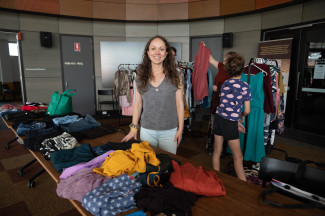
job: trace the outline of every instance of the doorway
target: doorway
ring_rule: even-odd
[[[12,32],[0,31],[0,98],[1,104],[17,104],[21,105],[24,104],[24,95],[23,91],[24,91],[23,85],[24,83],[22,79],[23,77],[22,75],[20,53],[18,36],[18,32]]]
[[[72,96],[73,111],[79,113],[83,115],[89,114],[94,115],[96,110],[95,93],[95,74],[94,69],[93,46],[93,41],[92,37],[82,36],[78,36],[60,35],[61,47],[61,57],[63,72],[63,90],[76,89],[76,95]]]
[[[271,40],[287,38],[293,38],[291,63],[290,68],[289,85],[286,112],[285,126],[294,129],[321,136],[325,136],[325,126],[323,123],[325,120],[324,109],[325,111],[325,23],[309,24],[300,26],[277,30],[266,30],[262,32],[262,40]]]

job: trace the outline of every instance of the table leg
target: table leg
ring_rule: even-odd
[[[15,137],[13,140],[9,141],[7,145],[6,144],[5,148],[8,149],[10,148],[10,144],[17,140],[18,138],[19,137]]]

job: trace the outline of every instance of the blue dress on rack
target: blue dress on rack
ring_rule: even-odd
[[[263,73],[261,72],[257,74],[250,76],[250,83],[252,100],[251,101],[251,110],[249,115],[245,119],[248,124],[246,128],[247,138],[246,143],[246,147],[244,147],[245,143],[244,140],[246,135],[241,133],[239,135],[241,148],[243,155],[245,161],[249,161],[260,162],[265,155],[264,138],[264,134],[263,130],[264,126],[264,108],[263,110],[264,102],[263,79]],[[248,75],[243,73],[241,76],[242,81],[248,82]],[[243,122],[244,127],[245,126],[245,122]]]

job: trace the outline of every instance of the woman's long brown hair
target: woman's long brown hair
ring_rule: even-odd
[[[161,39],[165,44],[167,53],[167,55],[163,62],[164,73],[166,78],[166,80],[170,80],[178,89],[180,85],[180,78],[177,70],[176,67],[174,56],[172,55],[172,51],[170,46],[168,42],[164,37],[158,35],[153,37],[148,41],[148,42],[145,47],[142,58],[143,58],[142,62],[137,68],[137,77],[138,81],[137,84],[138,84],[137,88],[138,88],[140,93],[147,91],[148,87],[148,83],[150,79],[152,76],[152,68],[151,61],[147,53],[147,52],[152,41],[157,38]]]

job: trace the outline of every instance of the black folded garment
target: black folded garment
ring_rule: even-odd
[[[26,111],[19,111],[15,112],[9,113],[3,117],[8,121],[13,121],[21,118],[25,118],[28,115]]]

